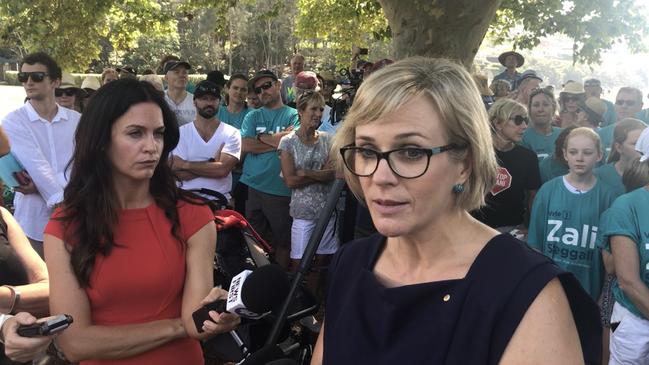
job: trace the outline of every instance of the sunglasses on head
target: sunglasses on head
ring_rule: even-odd
[[[76,89],[72,88],[68,88],[62,89],[59,88],[55,89],[55,96],[57,97],[61,97],[64,95],[70,97],[76,95]]]
[[[636,101],[632,100],[616,100],[615,104],[620,106],[625,105],[631,107],[635,106],[636,105]]]
[[[269,81],[265,83],[259,86],[260,87],[255,87],[254,90],[256,94],[261,94],[263,90],[267,90],[271,88],[273,85],[273,81]]]
[[[529,124],[529,118],[525,116],[517,115],[515,116],[510,118],[510,120],[514,121],[515,125],[520,126],[522,123]]]
[[[45,76],[49,76],[49,74],[45,72],[19,72],[18,74],[18,78],[19,82],[23,83],[27,82],[30,77],[31,77],[32,81],[35,82],[40,82],[44,80]]]

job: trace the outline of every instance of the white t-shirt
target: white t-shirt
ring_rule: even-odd
[[[169,97],[167,89],[164,94],[168,105],[175,114],[177,118],[179,127],[180,126],[191,123],[195,120],[196,116],[196,108],[193,102],[193,94],[188,92],[185,98],[180,104],[177,104]]]
[[[226,153],[240,160],[241,148],[241,136],[239,130],[225,123],[221,122],[209,141],[205,142],[198,132],[193,122],[180,127],[180,137],[178,145],[173,151],[173,155],[180,157],[184,160],[193,162],[206,161],[214,157],[220,146],[224,144],[221,153]],[[186,181],[182,181],[181,187],[188,190],[205,188],[217,191],[223,194],[229,199],[232,186],[232,176],[230,172],[226,177],[220,178],[216,178],[198,177],[194,179]]]

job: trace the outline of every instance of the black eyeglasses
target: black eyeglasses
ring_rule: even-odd
[[[61,97],[64,95],[69,97],[74,96],[75,96],[77,91],[76,90],[75,88],[67,88],[63,89],[59,88],[56,88],[55,91],[55,96],[57,97]]]
[[[405,147],[384,152],[376,151],[368,148],[358,147],[351,145],[339,149],[345,165],[350,172],[359,177],[367,177],[373,175],[376,171],[381,159],[385,159],[392,172],[401,178],[410,179],[419,177],[426,173],[428,168],[431,156],[440,154],[446,151],[466,148],[466,146],[461,146],[455,144],[451,144],[440,147],[426,148]]]
[[[273,81],[269,81],[265,83],[259,86],[260,87],[255,87],[254,90],[256,94],[261,94],[263,90],[267,90],[271,88],[273,85]]]
[[[629,107],[632,107],[636,105],[636,101],[634,100],[616,100],[615,104],[618,105],[622,106],[625,105]]]
[[[49,76],[49,74],[45,72],[19,72],[18,75],[18,81],[22,83],[28,82],[28,80],[31,76],[32,81],[35,82],[40,82],[44,80],[45,76]]]
[[[526,116],[517,115],[509,118],[515,123],[516,126],[520,126],[522,123],[529,124],[529,118]]]

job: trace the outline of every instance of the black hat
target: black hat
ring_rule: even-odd
[[[513,55],[516,57],[517,61],[517,67],[521,67],[524,64],[525,60],[523,56],[519,53],[514,51],[509,51],[503,53],[499,55],[498,60],[504,67],[505,65],[505,61],[508,56]]]
[[[118,67],[116,70],[119,72],[124,72],[129,73],[133,75],[137,75],[137,71],[131,66],[129,66],[125,65],[127,66]]]
[[[268,70],[261,70],[256,73],[252,79],[250,79],[249,84],[253,87],[255,86],[254,85],[259,79],[264,78],[270,78],[274,80],[274,81],[278,81],[278,78],[272,71]]]
[[[226,82],[224,75],[221,71],[215,70],[207,73],[207,77],[206,80],[210,81],[218,85],[222,88],[225,86]]]
[[[175,69],[180,66],[184,66],[187,70],[191,69],[191,65],[188,62],[184,61],[177,61],[171,60],[173,61],[169,61],[164,65],[163,69],[163,73],[165,74],[170,71]]]
[[[208,80],[203,80],[197,84],[194,93],[194,99],[200,98],[205,95],[211,95],[216,97],[220,99],[221,97],[221,90],[220,86],[215,83]]]

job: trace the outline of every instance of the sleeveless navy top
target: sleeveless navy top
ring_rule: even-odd
[[[325,324],[323,364],[497,364],[517,327],[530,305],[543,288],[555,277],[559,278],[567,295],[579,334],[586,364],[599,364],[601,353],[601,331],[598,308],[572,274],[562,270],[548,258],[507,234],[501,234],[490,240],[476,258],[465,278],[386,288],[376,278],[372,271],[386,241],[385,236],[375,235],[346,244],[338,251],[329,268],[329,285],[325,311]]]

